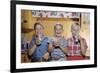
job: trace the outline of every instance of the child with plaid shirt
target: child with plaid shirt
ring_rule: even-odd
[[[85,57],[86,51],[88,46],[87,45],[86,40],[79,35],[80,27],[78,23],[74,23],[73,25],[72,23],[71,29],[72,37],[67,40],[68,44],[67,42],[68,51],[67,53],[68,57],[68,60],[83,60]]]

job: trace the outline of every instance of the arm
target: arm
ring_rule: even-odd
[[[30,56],[33,54],[36,48],[35,39],[33,36],[32,39],[29,45],[28,54]]]
[[[80,41],[81,53],[84,57],[85,56],[87,49],[87,44],[85,39],[80,38]]]
[[[53,38],[49,38],[48,41],[49,41],[48,44],[48,51],[50,54],[53,50]]]
[[[67,55],[67,48],[68,47],[64,48],[60,46],[60,50],[61,49],[63,53]]]
[[[34,43],[33,47],[28,50],[29,56],[31,56],[34,52],[36,48],[36,45]]]
[[[67,55],[68,50],[67,45],[67,41],[68,40],[64,39],[63,40],[62,46],[60,43],[59,47],[62,51],[63,53]]]
[[[48,44],[48,52],[46,52],[43,56],[43,58],[47,61],[50,57],[50,53],[53,51],[52,44]]]
[[[49,58],[49,52],[47,52],[43,55],[43,58],[46,62]]]
[[[50,54],[53,50],[53,47],[51,43],[48,45],[48,51]]]

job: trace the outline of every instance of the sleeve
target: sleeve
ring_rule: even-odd
[[[61,46],[63,48],[67,48],[67,40],[65,39],[63,39]]]

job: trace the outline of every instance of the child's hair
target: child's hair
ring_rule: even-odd
[[[58,23],[54,25],[54,29],[56,29],[56,26],[60,26],[61,28],[62,29],[63,29],[63,25],[60,23]]]
[[[44,29],[43,25],[40,23],[35,23],[34,26],[34,30],[35,30],[37,25],[39,25]]]
[[[73,23],[71,27],[72,29],[73,25],[74,25],[79,27],[80,29],[80,27],[79,23]]]

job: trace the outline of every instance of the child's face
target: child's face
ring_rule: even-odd
[[[55,29],[55,34],[58,38],[59,37],[62,35],[63,30],[61,26],[57,25]]]
[[[73,25],[71,29],[72,35],[73,36],[78,36],[79,34],[79,28],[80,30],[79,26]]]
[[[43,33],[43,27],[41,25],[37,25],[35,31],[36,35],[44,34]]]

